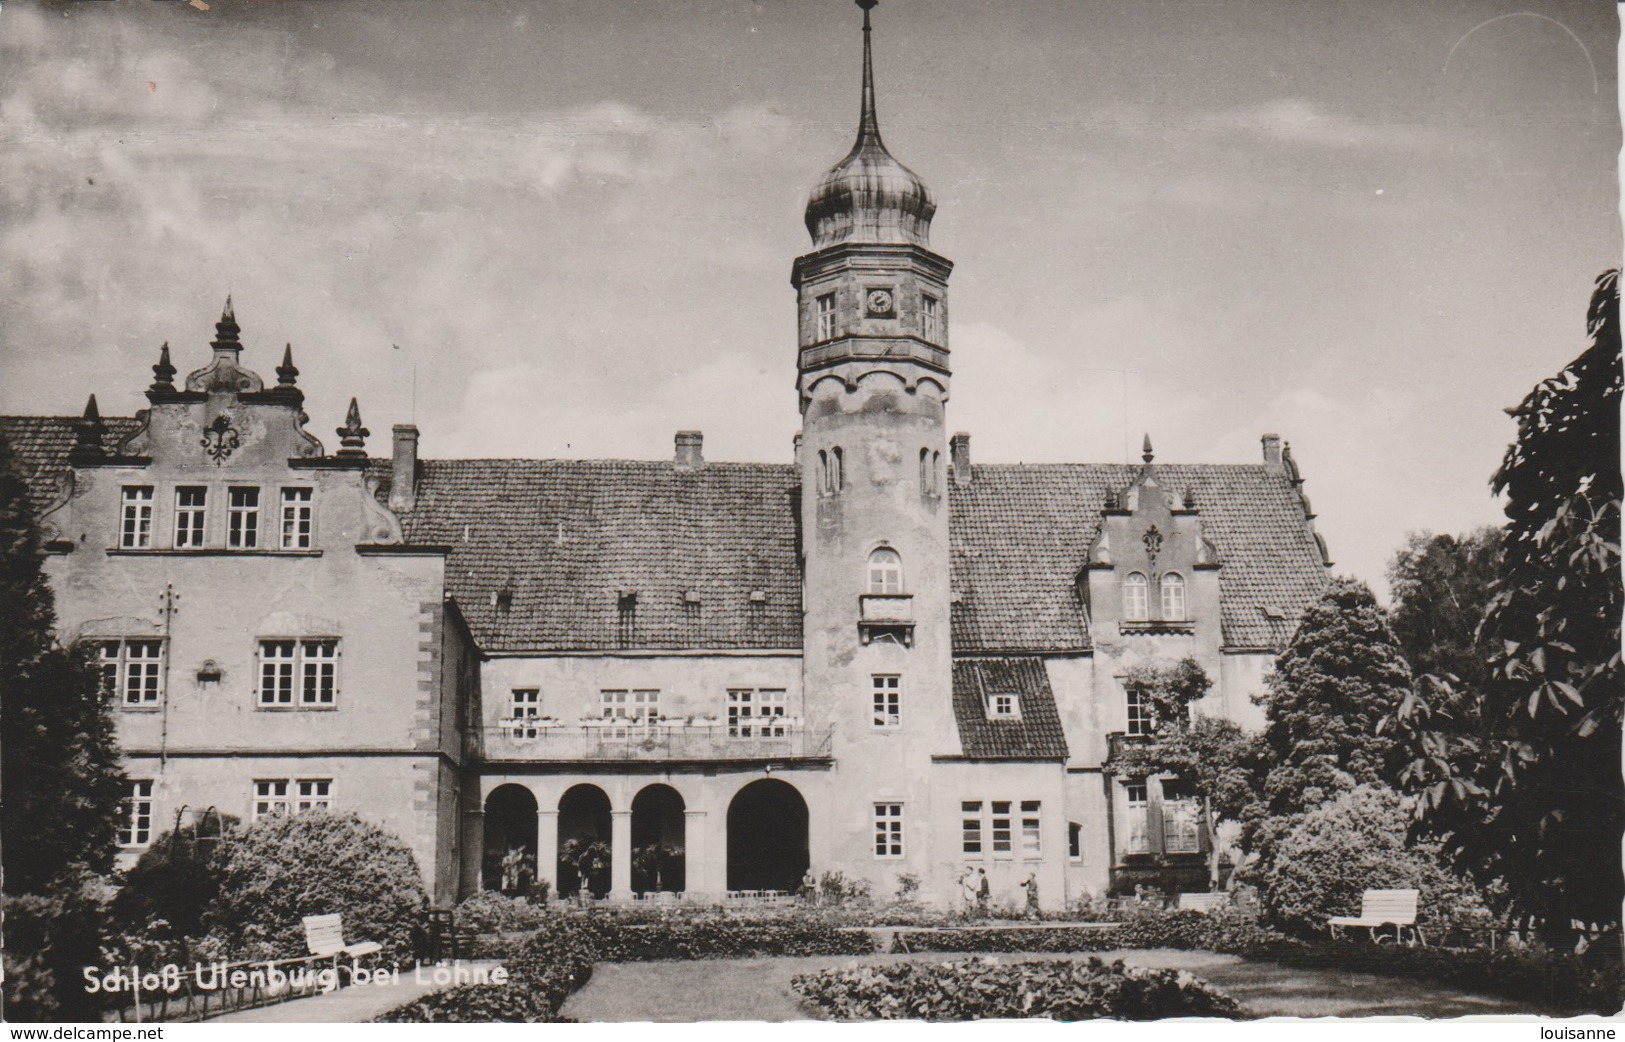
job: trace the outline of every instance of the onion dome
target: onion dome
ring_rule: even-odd
[[[850,153],[830,170],[811,192],[804,219],[816,249],[844,242],[871,243],[910,243],[926,246],[936,204],[922,180],[887,151],[880,136],[875,109],[869,13],[878,0],[856,0],[864,13],[862,100],[858,136]]]

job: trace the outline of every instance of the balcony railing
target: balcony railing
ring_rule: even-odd
[[[911,594],[861,594],[860,598],[859,629],[861,642],[867,644],[880,635],[888,635],[906,645],[912,645],[914,626]]]
[[[1130,734],[1122,732],[1111,732],[1107,734],[1108,748],[1108,763],[1114,763],[1122,760],[1128,755],[1149,745],[1151,740],[1150,735]]]
[[[831,755],[832,727],[810,728],[798,721],[770,718],[737,724],[679,723],[634,724],[622,721],[571,725],[535,719],[506,720],[485,730],[485,757],[489,760],[526,760],[606,762],[828,759]]]

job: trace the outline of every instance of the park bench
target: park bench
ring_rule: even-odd
[[[1230,894],[1222,893],[1180,893],[1178,899],[1177,910],[1192,910],[1204,913],[1209,913],[1229,907],[1231,903]]]
[[[1416,924],[1419,891],[1414,889],[1379,889],[1363,891],[1360,916],[1354,917],[1333,917],[1327,921],[1332,937],[1339,938],[1347,928],[1363,928],[1368,930],[1372,941],[1384,944],[1390,940],[1403,941],[1408,930],[1412,943],[1427,944]],[[1393,927],[1392,937],[1378,932],[1385,927]]]
[[[332,957],[336,966],[339,955],[353,960],[381,952],[383,946],[377,942],[365,941],[347,945],[344,939],[342,917],[339,913],[303,917],[308,949],[312,956],[323,958]]]

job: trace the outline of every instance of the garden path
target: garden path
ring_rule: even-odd
[[[809,1019],[816,1015],[789,986],[795,975],[832,967],[891,963],[906,959],[945,960],[971,958],[963,954],[921,953],[912,955],[789,957],[598,964],[588,985],[566,1001],[561,1014],[586,1022],[792,1021]],[[1250,962],[1232,955],[1162,949],[1094,953],[1109,961],[1119,958],[1132,965],[1188,970],[1226,992],[1257,1016],[1313,1017],[1510,1015],[1528,1010],[1509,1000],[1475,995],[1440,986],[1366,974],[1289,968],[1268,962]],[[994,956],[1002,961],[1041,959],[1085,959],[1088,955],[1006,954]]]

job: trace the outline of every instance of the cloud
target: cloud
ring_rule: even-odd
[[[1337,149],[1378,148],[1415,150],[1436,147],[1441,143],[1436,132],[1377,118],[1361,119],[1324,110],[1312,102],[1302,98],[1282,98],[1243,108],[1233,109],[1208,116],[1198,124],[1209,133],[1248,136],[1269,141],[1317,146]]]

